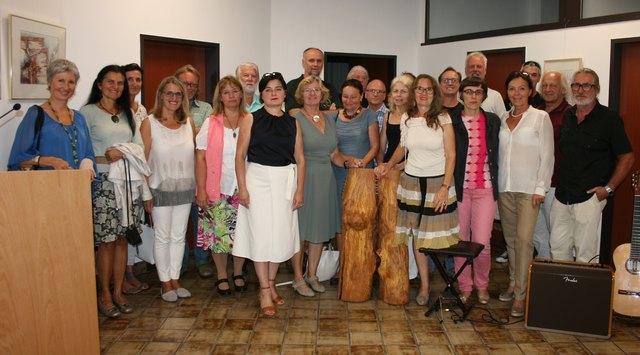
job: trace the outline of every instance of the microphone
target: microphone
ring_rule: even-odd
[[[14,111],[17,111],[21,109],[21,104],[19,103],[17,103],[13,105],[12,109],[11,109],[2,115],[0,116],[0,120],[1,119],[6,116],[10,113]]]

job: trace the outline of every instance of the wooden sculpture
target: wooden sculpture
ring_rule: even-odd
[[[371,295],[373,275],[376,267],[376,258],[374,253],[375,241],[374,231],[377,208],[376,204],[375,177],[373,169],[350,169],[347,176],[343,193],[343,247],[340,264],[340,275],[338,291],[338,298],[344,301],[361,302],[369,300]]]
[[[384,178],[379,181],[379,194],[378,198],[379,214],[378,224],[379,232],[379,248],[376,253],[380,258],[380,264],[378,268],[379,282],[379,298],[387,304],[396,305],[401,305],[409,303],[408,249],[406,245],[402,243],[396,243],[395,233],[397,214],[397,188],[400,174],[400,170],[393,170],[388,172]]]

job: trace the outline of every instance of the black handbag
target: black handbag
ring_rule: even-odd
[[[129,207],[130,209],[130,204],[129,197],[132,191],[131,182],[130,169],[128,161],[124,157],[123,160],[126,178],[125,185],[125,190],[127,214],[127,224],[128,226],[125,232],[125,236],[129,244],[136,246],[140,245],[142,243],[142,239],[139,233],[138,229],[135,224],[132,225],[129,218],[130,214]]]

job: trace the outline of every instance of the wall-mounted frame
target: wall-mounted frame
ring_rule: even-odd
[[[66,52],[66,29],[61,27],[13,15],[9,15],[9,23],[10,85],[11,99],[44,99],[49,97],[47,86],[46,73],[49,63],[56,59],[65,58]]]
[[[571,80],[574,73],[579,69],[583,68],[582,62],[582,58],[567,58],[565,59],[544,60],[544,65],[543,72],[545,73],[549,71],[557,71],[562,73],[566,80],[569,85]]]

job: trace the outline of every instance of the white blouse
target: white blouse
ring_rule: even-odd
[[[405,172],[413,176],[425,177],[444,175],[446,158],[444,148],[444,135],[442,127],[431,128],[427,126],[426,119],[422,117],[406,118],[408,117],[405,113],[401,118],[400,128],[401,130],[401,145],[407,148],[408,152],[407,162],[405,168]],[[446,113],[437,116],[441,126],[452,123],[450,116]]]
[[[220,193],[229,196],[233,195],[237,187],[237,183],[235,171],[235,156],[237,144],[237,140],[238,128],[234,130],[230,128],[224,127],[224,138],[222,156],[222,170],[220,180]],[[196,138],[196,150],[206,150],[208,145],[208,135],[210,119],[205,119]]]
[[[499,136],[499,149],[498,182],[499,192],[517,192],[531,194],[544,195],[549,190],[554,162],[554,143],[553,128],[548,113],[529,106],[514,129],[510,130],[506,121],[509,116],[509,112],[504,113],[501,117],[501,124]]]

